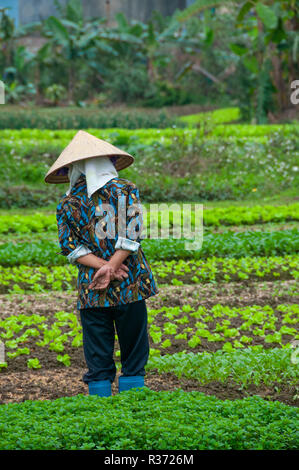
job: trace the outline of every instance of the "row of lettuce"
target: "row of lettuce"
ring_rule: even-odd
[[[292,255],[299,252],[299,245],[298,228],[287,230],[267,232],[256,231],[212,233],[193,239],[145,239],[140,241],[149,261],[194,260],[199,260],[204,263],[206,259],[212,258],[221,265],[224,257],[224,263],[229,263],[230,258],[238,259],[245,258],[244,267],[250,266],[250,260],[254,257],[270,257]],[[60,254],[61,250],[58,240],[50,241],[44,239],[25,242],[8,242],[0,245],[1,267],[24,265],[38,266],[65,265],[68,261],[65,255]],[[101,249],[98,250],[97,256],[101,256]]]
[[[150,356],[149,369],[157,369],[161,372],[169,372],[173,369],[174,375],[195,379],[203,384],[216,380],[224,382],[229,378],[244,387],[251,384],[259,385],[262,381],[266,385],[274,382],[295,384],[299,377],[298,363],[299,359],[298,340],[299,306],[292,303],[282,303],[275,307],[254,305],[230,307],[226,305],[216,304],[211,307],[186,304],[181,306],[171,307],[167,305],[156,309],[149,309],[148,319],[150,343]],[[43,359],[47,358],[47,363],[56,357],[57,361],[69,367],[72,363],[75,348],[81,348],[83,343],[81,324],[76,314],[65,311],[59,311],[52,315],[28,314],[9,315],[0,321],[0,337],[5,346],[7,362],[1,364],[1,368],[13,368],[15,359],[24,357],[24,367],[38,369],[44,366]],[[117,347],[116,358],[121,354]],[[173,355],[173,349],[180,352]],[[42,357],[41,363],[38,357]]]
[[[173,111],[168,112],[166,108],[161,110],[150,110],[131,108],[111,108],[108,113],[104,110],[97,108],[67,107],[43,108],[24,108],[9,106],[3,106],[3,112],[0,125],[0,129],[52,129],[56,130],[93,128],[97,129],[114,128],[136,129],[145,128],[156,128],[160,129],[174,127],[191,127],[208,121],[214,124],[220,124],[240,120],[240,109],[236,107],[217,109],[207,112],[202,112],[191,115],[176,116]]]
[[[204,228],[225,226],[262,224],[267,223],[281,223],[291,221],[299,221],[299,203],[295,203],[275,206],[268,204],[263,205],[243,206],[215,207],[211,209],[205,208],[203,211],[203,205],[199,203],[173,203],[169,205],[165,203],[155,204],[142,204],[143,220],[144,229],[149,233],[150,227],[162,229],[172,228],[177,226],[181,229],[190,224],[190,228],[200,230],[199,222],[202,222]],[[48,232],[57,232],[57,226],[55,214],[46,214],[39,212],[27,215],[15,214],[0,215],[0,234],[6,234],[13,233],[20,234]]]
[[[222,258],[214,257],[202,260],[151,261],[151,268],[159,284],[167,284],[175,286],[182,286],[186,284],[196,285],[200,283],[234,282],[241,283],[245,281],[255,282],[268,281],[298,280],[299,274],[299,259],[298,255],[281,256],[232,258]],[[75,265],[52,266],[36,266],[21,265],[8,267],[0,266],[0,294],[13,293],[23,294],[27,292],[68,291],[76,289],[78,270]]]
[[[4,106],[2,118],[0,125],[0,130],[15,129],[35,129],[39,130],[44,129],[62,130],[91,128],[95,129],[120,128],[137,130],[141,128],[147,129],[148,128],[159,129],[181,127],[194,127],[208,123],[213,126],[226,123],[237,122],[240,120],[240,109],[236,107],[223,108],[210,111],[200,112],[195,114],[178,116],[172,111],[166,109],[156,110],[113,108],[108,113],[100,109],[88,109],[72,107],[62,108],[23,108],[8,106]]]

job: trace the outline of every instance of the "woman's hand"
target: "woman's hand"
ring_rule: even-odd
[[[123,263],[119,269],[115,271],[114,277],[113,281],[115,279],[121,281],[122,281],[128,277],[129,268],[125,265]]]
[[[101,290],[107,288],[110,282],[115,279],[121,281],[128,277],[128,273],[129,269],[125,264],[121,264],[121,265],[117,270],[107,261],[95,274],[91,283],[88,288],[90,289]]]
[[[111,280],[114,276],[115,272],[112,266],[111,266],[107,263],[99,269],[95,274],[93,280],[89,286],[88,288],[91,289],[97,289],[101,290],[107,288]]]

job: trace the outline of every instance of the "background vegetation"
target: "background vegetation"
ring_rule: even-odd
[[[177,10],[171,17],[164,17],[155,10],[149,22],[130,21],[122,14],[116,14],[114,26],[107,24],[107,18],[84,18],[81,0],[71,0],[64,7],[56,0],[59,17],[52,16],[41,22],[16,28],[4,9],[0,13],[0,76],[6,85],[7,102],[56,106],[60,104],[75,104],[83,107],[91,104],[102,107],[121,102],[141,106],[158,107],[195,103],[212,107],[233,104],[240,108],[242,118],[264,124],[290,107],[291,82],[298,77],[298,3],[294,0],[281,0],[269,1],[197,0],[188,8],[182,11]],[[29,35],[42,38],[42,46],[35,51],[28,48],[22,39]]]

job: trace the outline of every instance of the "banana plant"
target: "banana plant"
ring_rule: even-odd
[[[176,20],[182,24],[186,23],[189,19],[208,10],[217,8],[226,9],[234,14],[235,9],[239,13],[235,16],[233,34],[236,38],[230,45],[232,52],[237,55],[248,75],[248,94],[250,101],[250,105],[247,110],[248,117],[253,117],[255,122],[259,124],[267,122],[276,107],[279,112],[288,107],[289,96],[290,92],[287,88],[290,82],[295,79],[298,74],[298,46],[299,42],[298,27],[298,3],[294,0],[245,0],[241,2],[236,0],[196,0],[191,6],[177,15]],[[180,76],[194,68],[194,60],[186,63],[182,68]],[[211,74],[207,75],[207,71],[199,67],[198,71],[204,74],[217,83],[216,79]],[[244,110],[244,103],[240,102],[241,109]],[[210,37],[213,38],[213,32],[209,32]]]
[[[231,50],[240,57],[241,61],[251,76],[252,86],[252,107],[255,113],[255,119],[258,124],[266,123],[276,109],[280,112],[289,106],[289,92],[288,87],[290,82],[295,79],[295,68],[294,54],[289,54],[293,43],[293,52],[298,35],[293,29],[292,24],[298,8],[294,1],[278,0],[274,2],[266,1],[243,2],[236,19],[236,27],[245,29],[248,39],[247,44],[241,42],[231,44]]]
[[[168,46],[175,42],[175,33],[178,28],[177,21],[169,20],[161,15],[158,11],[154,11],[150,20],[146,24],[140,21],[130,24],[123,13],[119,13],[114,16],[117,23],[117,29],[122,36],[128,35],[134,47],[128,50],[128,44],[121,45],[121,55],[125,54],[127,56],[131,53],[136,58],[147,65],[148,81],[152,82],[159,79],[159,69],[168,64],[171,59],[167,50],[163,46]]]
[[[105,18],[86,21],[83,16],[81,0],[73,0],[69,1],[64,11],[64,18],[58,18],[51,16],[43,22],[43,34],[48,39],[46,43],[50,48],[53,61],[67,70],[68,82],[68,100],[73,102],[75,85],[78,77],[78,70],[84,66],[96,72],[98,78],[103,84],[106,70],[104,58],[116,57],[119,55],[118,47],[120,44],[140,46],[141,40],[130,31],[120,31],[114,28],[107,28]]]

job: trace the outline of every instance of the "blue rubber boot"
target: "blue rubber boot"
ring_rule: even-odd
[[[111,396],[111,382],[107,379],[108,380],[93,381],[88,383],[89,391],[89,395],[97,395],[102,397],[106,397]]]
[[[137,389],[144,387],[144,376],[121,376],[120,375],[118,384],[119,392],[121,392],[132,389],[133,388],[139,388]]]

